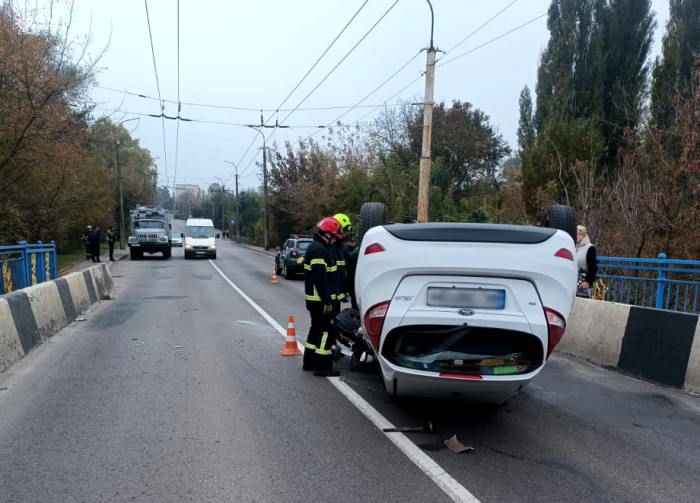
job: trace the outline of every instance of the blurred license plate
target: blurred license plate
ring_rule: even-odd
[[[444,288],[432,287],[428,287],[427,303],[429,306],[442,307],[464,308],[487,309],[504,309],[505,305],[505,290],[487,289]]]

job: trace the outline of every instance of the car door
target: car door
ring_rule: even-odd
[[[286,263],[289,251],[291,247],[292,240],[287,240],[284,245],[281,251],[281,265],[285,263]]]

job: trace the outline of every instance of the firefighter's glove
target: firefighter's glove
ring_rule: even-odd
[[[333,307],[332,304],[327,304],[323,306],[323,312],[324,316],[332,316],[333,311]]]

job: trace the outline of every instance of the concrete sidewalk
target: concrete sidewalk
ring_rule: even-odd
[[[91,260],[83,259],[59,271],[59,276],[64,276],[71,273],[84,270],[96,264]],[[114,254],[115,261],[119,261],[125,259],[129,256],[129,249],[121,250],[115,247]],[[107,248],[100,255],[100,261],[110,266],[111,264],[109,260],[109,252]]]

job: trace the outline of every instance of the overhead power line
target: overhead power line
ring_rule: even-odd
[[[548,15],[547,12],[520,25],[515,28],[492,39],[484,43],[446,61],[436,66],[438,68],[446,65],[452,62],[476,51],[519,30]],[[443,59],[442,57],[438,62]]]
[[[148,27],[151,50],[158,94],[159,98],[159,108],[162,115],[164,110],[160,88],[155,55],[150,18],[147,1],[148,0],[144,0],[145,7]],[[168,177],[168,166],[166,142],[165,125],[165,120],[162,118],[162,130],[164,154],[166,177],[166,182]]]
[[[293,108],[270,109],[255,107],[242,107],[230,105],[213,104],[190,102],[183,101],[179,104],[186,106],[220,109],[227,109],[240,111],[261,112],[287,112],[293,110]],[[398,106],[398,104],[384,104],[380,105],[364,105],[360,106],[352,105],[319,106],[320,107],[301,107],[296,109],[298,111],[317,111],[340,110],[356,108],[373,108],[379,106]],[[137,97],[144,99],[159,101],[157,97],[150,96],[139,93],[102,86],[95,86],[96,88]],[[178,104],[179,101],[164,99],[163,102],[167,103]]]
[[[300,102],[279,124],[281,125],[315,92],[354,51],[399,2],[401,0],[396,0],[365,34],[331,70],[326,75]]]
[[[546,16],[547,14],[545,13],[529,21],[482,44],[445,62],[437,66],[443,66],[456,60],[462,57],[472,53],[500,39],[521,29]],[[424,76],[420,75],[413,80],[387,100],[387,102],[393,100],[411,86]],[[385,105],[379,105],[347,126],[350,127],[360,122],[384,106]],[[302,140],[303,141],[309,139],[321,131],[316,131]],[[498,15],[498,14],[493,18],[494,20]],[[511,4],[505,8],[508,8]]]
[[[307,72],[277,108],[276,113],[280,109],[303,82],[340,37],[363,9],[365,7],[369,0],[365,0],[365,1],[356,12],[331,43]],[[235,165],[241,165],[245,157],[250,150],[257,139],[257,134],[252,139],[238,163]],[[264,122],[264,126],[270,120],[271,116]],[[228,177],[227,181],[233,176],[234,172],[232,171],[231,175]],[[253,159],[257,158],[257,153],[256,155]]]
[[[465,42],[470,39],[470,38],[497,18],[517,2],[519,0],[513,0],[513,1],[497,13],[462,40],[449,50],[445,53],[450,53]]]
[[[92,110],[113,113],[122,113],[126,115],[130,115],[165,119],[170,120],[206,124],[222,125],[242,127],[247,127],[247,124],[221,121],[216,121],[197,119],[190,119],[185,117],[171,116],[164,114],[153,114],[138,112],[134,112],[123,110],[97,107]],[[285,126],[285,128],[294,129],[308,129],[323,128],[328,126],[322,125],[295,125],[291,126]]]
[[[331,43],[302,78],[282,102],[277,108],[277,112],[281,108],[299,87],[327,53],[333,46],[340,37],[364,8],[367,4],[369,0],[365,0],[365,1],[356,12]]]

